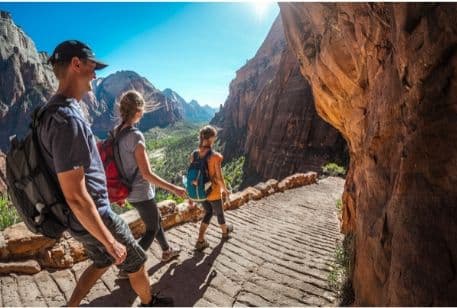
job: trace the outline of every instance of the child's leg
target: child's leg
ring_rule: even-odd
[[[204,208],[205,214],[201,223],[199,232],[198,241],[202,242],[204,240],[204,236],[207,229],[209,225],[211,218],[213,214],[212,206],[211,205],[208,201],[204,201],[202,204],[203,208]]]
[[[215,213],[217,216],[218,223],[220,226],[223,234],[227,234],[227,227],[225,219],[225,217],[223,209],[223,205],[222,200],[218,200],[216,201],[212,201],[211,203]]]

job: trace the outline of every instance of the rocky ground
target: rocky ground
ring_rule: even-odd
[[[335,202],[341,197],[344,181],[338,178],[326,178],[315,184],[277,193],[257,201],[251,201],[238,209],[226,212],[227,220],[234,225],[235,231],[231,240],[224,243],[220,241],[220,234],[214,220],[207,237],[212,246],[203,253],[194,253],[193,248],[198,228],[198,223],[187,223],[166,231],[169,241],[180,245],[183,251],[178,259],[167,264],[159,262],[161,252],[155,243],[148,252],[149,256],[147,267],[153,289],[166,296],[173,296],[177,306],[276,306],[335,305],[335,291],[329,288],[327,279],[333,262],[336,243],[341,240]],[[77,264],[72,268],[53,272],[44,270],[34,275],[11,275],[0,277],[1,286],[0,301],[1,306],[63,306],[71,293],[76,281],[89,262],[85,261]],[[139,304],[138,300],[126,281],[117,280],[117,269],[111,268],[95,286],[82,304],[93,306],[130,306]]]

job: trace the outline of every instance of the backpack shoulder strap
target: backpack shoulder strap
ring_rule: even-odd
[[[65,100],[64,102],[48,103],[42,106],[35,109],[32,114],[32,120],[31,125],[32,129],[37,128],[45,112],[49,112],[53,113],[57,111],[59,107],[67,107],[71,104]]]
[[[199,155],[198,150],[194,150],[192,153],[193,161],[197,161],[199,159]]]
[[[213,154],[212,149],[209,149],[207,153],[205,155],[203,159],[206,161],[204,162],[207,162],[211,156]]]
[[[132,177],[133,178],[128,178],[122,163],[121,155],[120,154],[119,141],[130,132],[138,131],[139,130],[135,127],[130,126],[116,132],[116,129],[113,129],[109,134],[113,139],[113,147],[114,161],[122,178],[126,181],[128,182],[129,186],[130,186],[137,176],[139,172],[139,167],[136,168]]]
[[[129,133],[139,131],[136,127],[130,126],[127,127],[116,132],[114,128],[113,131],[113,135],[117,141],[121,140],[124,136],[128,135]]]

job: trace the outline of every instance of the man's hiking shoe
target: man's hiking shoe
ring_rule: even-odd
[[[222,235],[222,239],[225,240],[227,240],[231,238],[231,235],[230,235],[233,231],[233,225],[229,224],[231,225],[227,225],[227,233],[223,233]]]
[[[168,297],[159,297],[157,292],[157,294],[154,294],[150,303],[146,304],[141,303],[139,306],[140,307],[172,307],[174,306],[174,302],[172,298]]]
[[[205,238],[205,240],[201,241],[197,241],[196,246],[195,244],[195,249],[198,251],[202,251],[206,248],[209,247],[209,243],[208,243]]]
[[[181,249],[178,245],[178,247],[169,246],[171,247],[166,251],[163,251],[161,261],[163,262],[167,262],[180,255]]]
[[[119,272],[117,278],[117,279],[122,280],[129,279],[129,277],[127,273],[122,270],[119,270]]]

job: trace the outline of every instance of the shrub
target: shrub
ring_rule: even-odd
[[[126,212],[134,208],[129,202],[126,202],[125,206],[123,207],[120,206],[116,204],[111,204],[111,207],[114,212],[118,214],[121,214]]]
[[[336,202],[336,208],[337,208],[339,213],[341,213],[342,209],[342,200],[340,199],[339,198]]]
[[[4,229],[21,221],[21,219],[16,210],[12,205],[9,200],[9,198],[5,195],[0,195],[0,230],[4,230]]]
[[[353,292],[351,276],[353,268],[354,252],[354,236],[351,234],[347,234],[342,242],[338,243],[335,252],[335,260],[332,266],[332,270],[329,272],[328,279],[329,286],[336,291],[340,302],[339,306],[348,306],[352,304],[354,300],[354,294]]]
[[[243,169],[245,158],[246,157],[243,156],[233,159],[225,164],[224,164],[223,168],[223,173],[227,188],[232,191],[235,192],[239,190],[239,187],[242,182],[244,176]]]
[[[344,177],[346,173],[346,169],[343,167],[335,163],[326,163],[322,168],[324,174],[332,176],[339,176]]]

